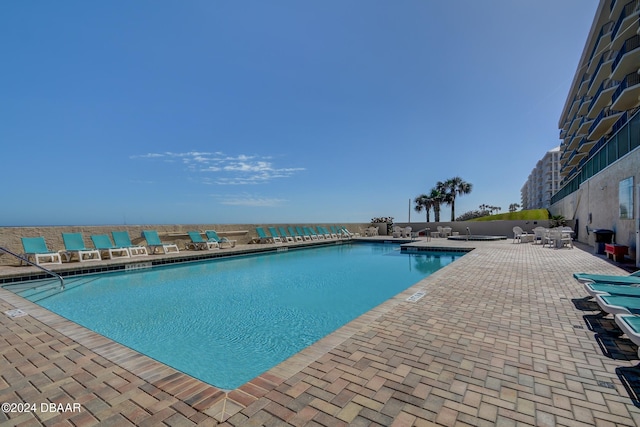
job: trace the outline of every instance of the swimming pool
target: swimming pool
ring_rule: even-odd
[[[382,244],[348,244],[163,267],[124,273],[112,273],[68,280],[67,290],[36,302],[44,307],[105,336],[183,372],[222,389],[233,389],[255,377],[384,301],[406,289],[434,271],[454,261],[461,253],[434,252],[400,253],[398,245]]]

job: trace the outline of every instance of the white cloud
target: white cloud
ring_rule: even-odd
[[[289,178],[306,168],[300,167],[275,167],[271,156],[264,156],[240,154],[235,156],[229,156],[221,152],[208,152],[190,151],[179,153],[170,152],[158,153],[149,153],[142,155],[132,155],[129,159],[158,159],[168,163],[178,160],[184,165],[189,172],[201,174],[200,178],[202,183],[213,185],[234,185],[263,184],[275,179]],[[206,176],[206,174],[214,174],[214,176]]]
[[[272,198],[261,197],[248,194],[240,194],[242,195],[230,196],[222,196],[220,203],[224,205],[240,206],[253,207],[273,207],[278,206],[287,201],[286,199]]]

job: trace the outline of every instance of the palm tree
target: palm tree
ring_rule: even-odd
[[[461,177],[457,176],[444,182],[444,183],[438,181],[437,186],[441,185],[445,195],[445,203],[451,206],[451,222],[455,221],[455,200],[458,195],[469,194],[472,190],[472,184],[465,182]]]
[[[445,203],[445,194],[440,189],[437,184],[436,187],[432,188],[429,193],[428,197],[432,202],[432,206],[434,213],[434,218],[435,222],[440,222],[440,217],[441,203]]]
[[[422,195],[417,196],[414,200],[415,205],[414,210],[419,213],[424,209],[426,212],[426,222],[430,222],[430,211],[433,206],[433,200],[429,196],[425,194],[420,194]]]

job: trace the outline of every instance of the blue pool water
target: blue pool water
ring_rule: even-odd
[[[463,254],[437,252],[405,254],[395,244],[346,244],[333,246],[156,268],[125,273],[114,273],[75,279],[66,290],[37,302],[42,306],[92,330],[210,384],[225,389],[236,388],[381,303],[411,286],[434,271],[450,263]]]

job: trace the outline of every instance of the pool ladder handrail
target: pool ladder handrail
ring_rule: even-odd
[[[4,252],[17,258],[21,261],[38,268],[43,271],[57,278],[60,282],[60,290],[64,290],[65,286],[63,277],[56,273],[38,264],[28,260],[28,259],[21,256],[1,246],[0,247],[0,251]]]

